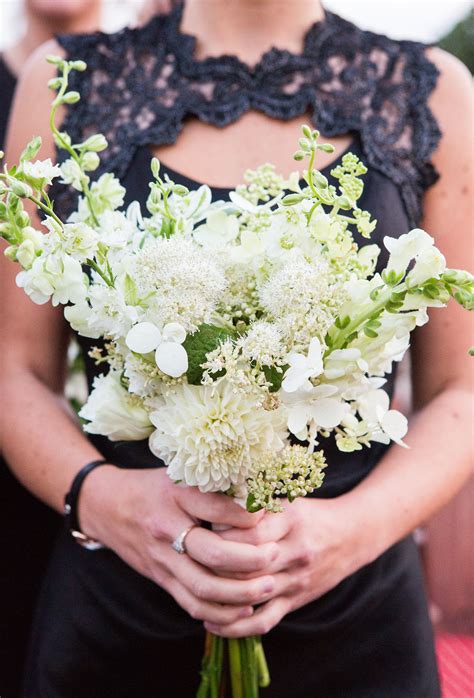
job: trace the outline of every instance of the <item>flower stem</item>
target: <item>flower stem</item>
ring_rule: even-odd
[[[246,698],[243,693],[242,676],[241,654],[240,641],[237,639],[229,639],[228,642],[229,654],[230,672],[232,691],[232,698]]]
[[[258,683],[260,687],[268,687],[270,684],[270,675],[263,647],[262,641],[260,637],[255,637],[255,651],[257,663],[258,671]]]

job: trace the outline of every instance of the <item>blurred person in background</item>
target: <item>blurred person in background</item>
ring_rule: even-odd
[[[263,632],[273,680],[269,697],[347,696],[351,698],[438,698],[439,692],[432,636],[417,551],[409,533],[453,496],[469,475],[470,441],[464,420],[471,398],[465,379],[469,366],[467,328],[452,308],[418,331],[414,348],[414,394],[417,419],[410,436],[411,451],[380,447],[367,452],[333,453],[324,490],[273,518],[249,515],[228,499],[175,486],[139,441],[119,448],[103,440],[85,438],[58,403],[68,334],[62,314],[47,306],[34,306],[15,288],[12,269],[5,267],[5,332],[11,338],[3,362],[5,449],[18,478],[59,512],[72,480],[87,462],[102,457],[108,462],[88,477],[79,502],[82,532],[107,546],[93,553],[77,546],[66,527],[51,560],[32,643],[25,698],[192,696],[195,690],[203,642],[202,620],[211,631],[233,638]],[[44,86],[55,70],[42,60],[49,52],[86,60],[90,66],[79,82],[82,94],[98,84],[93,105],[85,96],[68,115],[68,131],[77,143],[86,130],[104,131],[113,149],[103,152],[105,169],[111,152],[119,153],[112,170],[143,207],[146,200],[152,154],[175,181],[192,187],[205,181],[224,197],[246,169],[270,159],[286,175],[293,167],[294,135],[302,120],[310,119],[336,146],[335,154],[320,160],[326,174],[349,148],[369,165],[362,204],[379,222],[375,239],[422,225],[434,235],[452,267],[465,264],[469,215],[470,80],[464,68],[446,54],[414,42],[400,42],[362,30],[323,8],[317,0],[216,2],[188,0],[165,17],[157,17],[140,30],[112,37],[65,37],[47,47],[24,72],[5,161],[13,163],[33,131],[44,136],[44,157],[56,157],[48,126],[51,93]],[[179,556],[170,546],[183,525],[197,519],[233,526],[220,535],[195,526],[187,539],[187,555]],[[61,216],[69,212],[66,190],[55,199]],[[240,574],[251,558],[256,576]],[[18,424],[28,430],[28,439],[18,438]]]
[[[2,552],[0,582],[0,695],[4,698],[15,698],[20,695],[20,683],[29,632],[38,589],[54,539],[59,527],[60,518],[22,487],[11,473],[5,461],[0,459],[0,547]],[[23,9],[26,21],[26,29],[20,40],[0,55],[0,151],[4,148],[7,125],[17,80],[28,58],[38,47],[57,33],[91,32],[99,27],[101,16],[101,0],[25,0]]]

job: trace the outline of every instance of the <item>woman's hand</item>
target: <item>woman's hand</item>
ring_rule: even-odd
[[[105,465],[89,475],[84,484],[79,503],[79,517],[83,531],[103,543],[141,574],[149,578],[168,591],[193,618],[216,623],[228,624],[253,614],[253,606],[270,598],[276,589],[274,577],[262,571],[268,569],[278,552],[276,544],[270,541],[261,544],[227,541],[214,532],[201,527],[193,528],[186,537],[187,554],[181,555],[172,549],[171,543],[179,534],[190,526],[204,520],[242,530],[256,526],[264,514],[249,514],[229,498],[218,494],[201,494],[197,488],[176,486],[169,478],[164,469],[126,470]],[[251,579],[238,579],[235,575],[246,575],[251,573]]]
[[[211,632],[228,637],[239,637],[266,634],[288,613],[308,603],[324,594],[353,572],[376,557],[379,552],[376,539],[363,523],[363,513],[352,506],[353,498],[348,495],[331,500],[299,499],[292,504],[286,503],[284,513],[268,514],[261,518],[255,527],[244,529],[233,528],[220,534],[224,540],[261,546],[275,540],[278,547],[278,556],[260,574],[264,573],[273,576],[277,587],[271,599],[259,607],[251,617],[238,619],[229,624],[206,622],[205,626]]]

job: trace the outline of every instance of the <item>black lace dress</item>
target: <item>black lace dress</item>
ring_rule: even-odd
[[[425,47],[412,42],[398,42],[360,29],[331,13],[309,29],[301,55],[274,49],[266,53],[252,70],[233,56],[194,60],[194,39],[180,31],[180,7],[168,17],[158,16],[143,28],[109,36],[102,34],[59,38],[70,57],[86,59],[90,71],[74,76],[72,89],[79,89],[84,97],[67,114],[66,127],[75,142],[97,131],[104,132],[111,145],[103,160],[103,169],[115,171],[127,188],[128,201],[146,201],[150,176],[151,146],[175,142],[185,119],[193,117],[224,127],[252,108],[283,120],[310,112],[313,123],[327,136],[353,134],[352,151],[360,155],[370,167],[361,204],[380,221],[374,239],[380,243],[384,235],[402,234],[421,221],[423,192],[437,179],[429,159],[441,135],[426,103],[438,73],[425,55]],[[164,590],[137,574],[110,551],[86,552],[64,532],[51,562],[38,613],[25,694],[29,698],[165,698],[194,696],[203,646],[203,625],[189,617]],[[435,698],[439,693],[431,625],[428,617],[417,550],[411,537],[397,544],[322,597],[285,617],[264,639],[273,681],[263,695],[279,698]],[[381,444],[350,454],[339,453],[330,439],[324,446],[329,460],[325,484],[314,496],[333,498],[355,487],[378,463],[388,448]],[[94,442],[106,457],[125,467],[138,468],[163,465],[149,453],[146,442],[115,444],[96,436]],[[63,216],[73,204],[73,191],[54,193]],[[191,186],[198,184],[168,169],[171,178]],[[88,361],[89,382],[99,370]],[[80,339],[86,352],[90,340]],[[393,374],[387,388],[393,390]]]

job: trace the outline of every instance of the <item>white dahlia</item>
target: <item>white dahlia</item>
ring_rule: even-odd
[[[278,451],[283,448],[286,435],[286,420],[284,410],[265,411],[256,404],[255,396],[250,393],[236,392],[227,381],[223,380],[213,386],[180,385],[162,400],[159,407],[149,415],[157,430],[151,434],[149,441],[151,451],[168,464],[168,474],[175,481],[182,481],[191,486],[198,486],[201,491],[226,491],[232,486],[239,491],[253,472],[253,466],[265,453]]]

